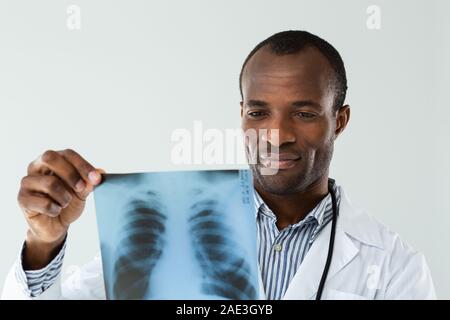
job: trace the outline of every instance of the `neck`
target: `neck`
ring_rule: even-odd
[[[328,173],[302,191],[295,193],[283,195],[278,195],[266,192],[258,185],[255,185],[255,188],[269,208],[273,211],[277,218],[277,226],[279,230],[281,230],[304,219],[309,212],[314,209],[317,204],[328,194]]]

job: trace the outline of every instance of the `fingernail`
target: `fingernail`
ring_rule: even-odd
[[[88,175],[88,177],[91,183],[95,184],[100,178],[100,177],[99,173],[95,171],[91,171]]]
[[[83,191],[86,186],[86,185],[83,180],[79,180],[75,186],[76,191],[79,192]]]
[[[64,195],[64,200],[66,203],[70,203],[70,202],[72,199],[72,195],[68,192],[67,191]]]
[[[57,205],[52,203],[50,207],[50,213],[54,213],[55,214],[59,213],[62,208],[61,206]]]

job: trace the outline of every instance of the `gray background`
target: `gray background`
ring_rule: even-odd
[[[439,298],[450,298],[450,252],[450,207],[448,200],[450,175],[449,128],[450,113],[445,90],[449,83],[450,29],[449,21],[450,5],[449,1],[256,1],[94,1],[80,0],[28,1],[0,1],[0,109],[1,176],[0,183],[1,210],[0,239],[2,256],[0,264],[0,287],[20,248],[27,228],[16,201],[20,178],[26,173],[27,164],[47,149],[74,148],[95,165],[111,172],[125,172],[189,168],[170,165],[171,133],[176,128],[192,128],[194,120],[202,120],[205,128],[239,128],[239,110],[238,75],[244,58],[257,42],[278,31],[289,29],[306,29],[330,41],[342,54],[348,71],[349,89],[347,101],[352,107],[351,121],[347,130],[337,143],[331,174],[345,188],[355,204],[366,209],[427,256]],[[71,228],[65,266],[84,264],[99,250],[93,202],[91,197],[85,215]],[[70,31],[66,26],[66,8],[70,3],[81,7],[81,31]],[[368,30],[366,8],[373,3],[381,7],[381,30]]]

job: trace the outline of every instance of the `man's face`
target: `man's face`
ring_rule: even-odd
[[[329,165],[332,157],[334,140],[336,136],[336,114],[333,107],[334,95],[330,82],[332,69],[327,60],[318,50],[312,47],[306,48],[299,53],[279,56],[271,53],[269,48],[263,47],[249,60],[245,68],[242,79],[243,100],[241,106],[242,130],[253,129],[260,133],[260,129],[266,129],[268,133],[257,138],[266,140],[268,151],[268,156],[263,158],[259,152],[256,164],[250,164],[254,177],[256,187],[273,194],[281,195],[303,191],[321,178],[328,174]],[[264,174],[264,169],[271,165],[279,170],[273,175]],[[246,142],[247,157],[256,146],[250,142]],[[277,155],[271,154],[271,147],[277,148]],[[278,140],[274,133],[274,129],[278,129]]]

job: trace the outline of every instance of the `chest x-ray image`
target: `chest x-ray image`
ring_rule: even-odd
[[[249,170],[210,170],[120,174],[105,174],[101,185],[96,188],[94,192],[106,293],[108,299],[258,299],[259,294],[256,237],[256,223],[253,203],[251,174]]]

